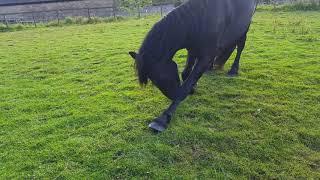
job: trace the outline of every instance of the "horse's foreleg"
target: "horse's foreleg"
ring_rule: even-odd
[[[234,62],[229,72],[228,71],[228,75],[232,77],[238,75],[239,68],[239,64],[242,52],[243,52],[245,46],[247,35],[245,34],[237,43],[237,54]]]
[[[185,81],[186,81],[189,76],[191,73],[196,62],[196,57],[194,56],[189,52],[188,53],[188,57],[186,63],[185,68],[182,73],[181,76],[182,74],[182,80]],[[194,94],[195,90],[195,88],[193,88],[190,93],[190,94]]]
[[[212,59],[210,56],[206,56],[206,57],[199,58],[199,59],[196,64],[188,78],[187,78],[179,89],[177,100],[181,102],[182,101],[187,97],[190,92],[194,87],[203,74],[207,69],[209,64],[212,63]]]
[[[170,122],[171,118],[179,105],[183,100],[187,97],[203,74],[207,69],[208,66],[211,62],[210,57],[206,57],[198,60],[195,66],[189,76],[184,82],[182,86],[179,88],[178,93],[177,99],[172,102],[168,109],[164,111],[160,117],[156,119],[150,124],[149,125],[150,128],[158,132],[161,132],[165,130]]]
[[[182,73],[182,78],[184,82],[189,76],[192,71],[194,66],[196,62],[196,57],[194,56],[189,52],[188,51],[188,55],[185,67]]]
[[[149,128],[157,132],[163,132],[167,127],[171,120],[173,114],[176,110],[176,109],[180,103],[181,102],[176,100],[172,102],[168,109],[164,111],[160,117],[156,118],[153,122],[149,124]]]

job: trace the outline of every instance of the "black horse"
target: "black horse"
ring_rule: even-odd
[[[256,0],[190,0],[178,7],[157,23],[153,27],[145,39],[138,53],[132,52],[128,53],[135,59],[135,66],[140,84],[143,85],[147,84],[149,79],[156,85],[165,96],[172,100],[172,104],[163,113],[160,117],[155,119],[149,126],[153,130],[162,132],[166,129],[177,107],[192,91],[197,82],[208,68],[214,64],[223,65],[237,46],[238,52],[235,61],[229,73],[232,76],[238,73],[239,64],[241,53],[245,45],[246,37],[256,6]],[[172,59],[176,52],[182,49],[187,49],[188,53],[188,57],[185,69],[182,74],[183,83],[181,84],[176,63]]]

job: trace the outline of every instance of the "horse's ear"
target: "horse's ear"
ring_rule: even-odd
[[[137,53],[135,52],[131,52],[133,51],[129,52],[129,54],[135,61],[137,57]]]

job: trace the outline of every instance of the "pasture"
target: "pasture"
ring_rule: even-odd
[[[225,75],[233,59],[229,61],[224,71],[207,73],[200,81],[196,94],[189,97],[178,109],[168,130],[161,134],[154,134],[147,127],[148,123],[158,116],[169,103],[156,87],[149,85],[144,88],[139,87],[133,68],[133,61],[126,52],[138,49],[145,34],[160,17],[150,17],[142,19],[134,19],[118,22],[29,29],[21,31],[0,33],[0,179],[16,178],[39,179],[48,178],[52,179],[89,178],[125,179],[134,177],[138,179],[160,178],[165,179],[223,178],[227,179],[266,178],[288,179],[297,178],[320,179],[320,36],[320,12],[281,12],[261,11],[256,13],[248,38],[247,45],[242,57],[239,77],[229,78]],[[186,52],[182,51],[175,56],[181,72],[186,58]]]

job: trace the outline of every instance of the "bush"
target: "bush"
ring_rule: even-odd
[[[269,11],[267,10],[276,11],[319,11],[320,9],[320,4],[316,2],[313,1],[308,3],[304,2],[299,2],[290,4],[276,5],[278,6],[270,5],[264,5],[258,6],[257,11]]]
[[[64,24],[73,24],[74,22],[73,18],[71,17],[66,17],[64,20]]]
[[[76,24],[87,24],[88,20],[87,18],[83,17],[79,17],[81,16],[77,17],[74,17],[73,19],[73,23]]]
[[[46,24],[45,25],[45,26],[50,27],[60,26],[61,24],[61,22],[58,22],[56,19],[55,21],[51,21]]]
[[[97,17],[91,17],[88,21],[88,23],[93,24],[103,22],[103,18]]]
[[[18,25],[14,25],[13,28],[13,29],[17,30],[21,30],[25,28],[25,26],[21,24],[16,24]]]
[[[9,30],[5,24],[0,23],[0,32],[5,32]]]
[[[124,17],[117,17],[115,18],[103,18],[103,22],[107,23],[116,21],[117,20],[122,20],[120,19]]]
[[[298,2],[300,3],[295,3],[291,5],[285,5],[281,8],[284,10],[291,11],[289,10],[294,11],[298,11],[296,10],[305,11],[313,11],[320,10],[320,4],[318,4],[315,2],[310,3],[306,3]]]

